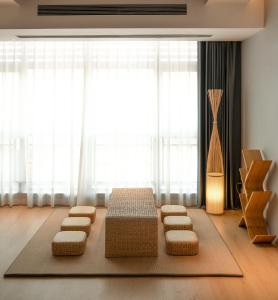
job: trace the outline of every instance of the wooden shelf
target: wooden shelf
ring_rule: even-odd
[[[248,197],[252,196],[251,195],[252,191],[263,191],[263,183],[268,172],[272,162],[269,160],[262,160],[260,161],[252,161],[252,162],[248,171],[245,178],[244,185]]]
[[[268,234],[267,227],[263,214],[265,208],[271,197],[272,193],[271,191],[265,191],[263,185],[272,162],[271,160],[263,160],[260,150],[252,150],[244,149],[242,152],[245,164],[245,168],[240,168],[239,170],[242,182],[242,190],[239,195],[243,214],[239,224],[239,226],[247,228],[248,234],[253,244],[254,243],[272,243],[276,236]]]

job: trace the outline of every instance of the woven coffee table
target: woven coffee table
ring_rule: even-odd
[[[158,256],[158,217],[154,201],[152,189],[148,188],[131,188],[129,189],[112,189],[112,198],[109,204],[105,222],[105,257],[137,257]]]

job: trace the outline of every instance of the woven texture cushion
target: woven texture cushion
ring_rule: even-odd
[[[86,232],[87,236],[89,236],[91,229],[91,219],[87,217],[65,217],[61,225],[61,231],[82,231]]]
[[[91,219],[91,223],[94,223],[96,215],[96,208],[92,206],[76,206],[71,208],[69,213],[69,217],[87,217]]]
[[[52,254],[55,255],[81,255],[84,253],[86,245],[86,239],[87,237],[85,232],[83,231],[61,231],[56,234],[52,242]]]
[[[181,205],[163,205],[161,208],[161,219],[163,223],[164,217],[169,216],[187,216],[187,211],[186,207],[185,207]]]
[[[172,255],[194,255],[198,254],[199,250],[199,243],[198,238],[195,232],[187,230],[170,230],[172,231],[168,231],[165,233],[166,243],[166,248],[167,254]]]
[[[193,228],[193,226],[191,218],[187,216],[166,216],[164,219],[164,230],[165,232],[171,230],[192,230]]]

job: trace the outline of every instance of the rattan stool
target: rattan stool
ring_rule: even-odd
[[[186,256],[197,255],[199,251],[199,243],[198,238],[195,232],[187,230],[170,230],[172,231],[168,231],[165,233],[166,243],[166,250],[167,254],[172,255],[179,255]]]
[[[164,222],[164,230],[165,232],[171,230],[192,230],[193,228],[193,226],[191,218],[187,216],[166,216],[164,219],[163,224]]]
[[[65,217],[61,225],[61,231],[82,231],[86,232],[87,236],[89,236],[91,229],[91,219],[87,217]]]
[[[61,231],[56,234],[52,242],[52,254],[56,256],[67,256],[82,255],[85,251],[87,235],[84,231]]]
[[[169,216],[187,216],[187,211],[186,207],[185,207],[181,205],[163,205],[161,208],[161,220],[163,223],[164,217]]]
[[[91,223],[94,223],[96,216],[96,208],[92,206],[74,206],[76,207],[72,207],[69,212],[69,217],[87,217],[91,219]]]

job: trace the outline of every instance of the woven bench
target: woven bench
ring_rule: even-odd
[[[69,212],[69,217],[87,217],[91,219],[91,223],[94,223],[96,216],[96,208],[92,206],[74,206],[76,207],[72,207]]]
[[[91,219],[87,217],[66,217],[62,222],[61,227],[61,231],[83,231],[89,236],[91,229]]]
[[[153,196],[152,188],[140,188],[136,189],[133,188],[129,189],[112,189],[112,197],[110,202],[105,220],[105,257],[137,257],[158,256],[158,218]]]
[[[86,233],[82,231],[62,231],[57,233],[53,239],[52,244],[52,254],[56,256],[70,256],[81,255],[84,253],[86,245],[86,241],[87,237]]]
[[[195,232],[187,230],[170,230],[172,231],[168,231],[165,233],[166,245],[166,250],[167,254],[172,255],[179,255],[186,256],[197,255],[199,251],[199,243],[198,238]]]

